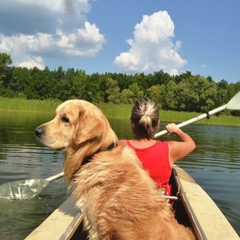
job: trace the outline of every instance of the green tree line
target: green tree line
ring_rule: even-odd
[[[10,98],[39,99],[59,99],[63,101],[69,99],[78,98],[97,103],[132,104],[140,97],[149,97],[156,101],[162,109],[167,110],[195,112],[206,112],[228,102],[240,89],[240,82],[230,84],[224,79],[216,83],[211,77],[205,77],[198,75],[194,75],[189,71],[176,76],[171,76],[167,73],[161,70],[150,74],[141,73],[133,75],[129,75],[121,73],[108,73],[100,74],[98,73],[88,74],[83,70],[76,70],[72,68],[65,70],[61,66],[57,69],[52,71],[47,67],[43,70],[36,68],[30,69],[11,66],[12,62],[11,58],[8,54],[0,53],[0,96]],[[237,112],[231,112],[235,115],[240,114]]]

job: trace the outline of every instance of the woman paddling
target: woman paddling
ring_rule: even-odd
[[[152,100],[147,98],[143,98],[138,100],[132,108],[131,121],[132,130],[134,135],[134,140],[129,140],[121,141],[120,145],[121,144],[126,143],[130,147],[135,150],[136,153],[143,165],[143,168],[147,170],[150,176],[156,183],[158,188],[163,188],[165,191],[165,195],[171,195],[171,187],[169,184],[169,182],[172,171],[173,164],[177,161],[183,158],[194,150],[196,146],[194,141],[189,135],[185,133],[173,123],[167,125],[166,130],[168,131],[168,135],[177,135],[180,141],[164,141],[154,140],[154,136],[158,130],[160,122],[159,117],[159,112],[157,104]]]

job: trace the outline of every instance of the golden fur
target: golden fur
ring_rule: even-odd
[[[154,182],[142,167],[133,150],[125,146],[117,146],[110,150],[106,150],[112,143],[117,144],[118,140],[115,134],[111,128],[106,118],[98,108],[90,103],[82,100],[70,100],[63,103],[57,108],[55,118],[49,122],[38,127],[35,131],[37,136],[42,143],[52,148],[65,151],[64,172],[77,205],[84,215],[84,221],[85,227],[89,232],[89,240],[96,240],[100,239],[109,240],[133,240],[188,239],[194,239],[192,232],[187,228],[177,223],[170,205],[166,201],[159,193]],[[88,163],[82,164],[86,158],[91,158]]]

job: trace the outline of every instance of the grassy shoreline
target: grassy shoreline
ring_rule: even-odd
[[[13,111],[20,112],[37,112],[50,113],[54,113],[56,108],[61,102],[60,100],[32,100],[18,99],[0,98],[0,112],[9,112]],[[104,114],[108,117],[125,118],[129,118],[132,106],[133,105],[127,104],[123,104],[119,105],[108,103],[110,104],[106,104],[102,103],[100,104],[96,104],[99,108],[103,110]],[[176,123],[185,121],[201,115],[201,113],[191,112],[180,112],[160,110],[160,115],[161,121],[166,122],[176,122]],[[231,126],[240,126],[240,117],[235,117],[227,115],[223,115],[217,116],[213,115],[210,119],[203,119],[196,123],[203,124],[230,125]]]

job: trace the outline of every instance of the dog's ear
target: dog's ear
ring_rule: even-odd
[[[105,120],[101,113],[100,115],[98,110],[97,112],[96,109],[87,109],[81,108],[79,112],[79,115],[76,126],[76,139],[75,137],[76,144],[80,144],[87,141],[88,140],[97,139],[101,139],[102,137],[104,125]]]

